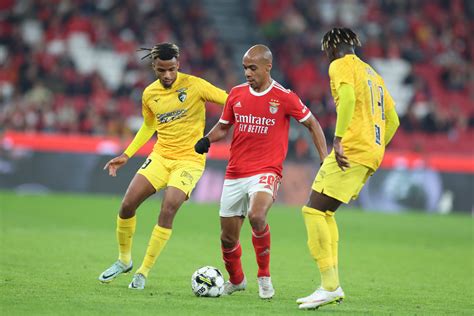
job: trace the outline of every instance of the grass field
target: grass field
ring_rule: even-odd
[[[197,267],[213,264],[225,272],[220,255],[218,211],[217,205],[186,204],[177,215],[172,237],[150,275],[145,291],[131,291],[127,287],[132,275],[121,276],[111,284],[103,285],[97,281],[98,275],[116,259],[115,219],[120,197],[74,195],[20,196],[7,192],[0,192],[1,255],[0,260],[0,309],[1,315],[32,314],[173,315],[285,315],[310,312],[298,311],[295,299],[311,293],[319,283],[319,273],[307,250],[304,224],[298,208],[275,206],[270,213],[269,219],[272,229],[272,277],[277,294],[270,302],[258,299],[256,279],[256,264],[250,237],[249,225],[245,225],[242,235],[243,265],[250,283],[247,290],[228,297],[214,299],[194,297],[190,289],[190,276]],[[358,314],[437,314],[473,314],[473,218],[467,215],[436,216],[417,213],[398,215],[369,213],[347,209],[338,211],[338,222],[341,235],[340,248],[340,271],[346,298],[343,304],[328,306],[313,313]],[[140,264],[159,209],[159,200],[153,199],[146,202],[139,211],[133,253],[136,268]]]

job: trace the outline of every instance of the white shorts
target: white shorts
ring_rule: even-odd
[[[236,179],[225,179],[221,199],[219,215],[222,217],[247,216],[250,198],[255,192],[266,192],[273,196],[274,201],[281,181],[280,177],[273,173],[264,173],[249,177]]]

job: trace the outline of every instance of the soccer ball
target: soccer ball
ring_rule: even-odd
[[[224,279],[222,274],[217,268],[210,266],[204,266],[195,271],[192,276],[191,280],[191,284],[192,290],[195,295],[199,297],[218,297],[223,294],[224,286]]]

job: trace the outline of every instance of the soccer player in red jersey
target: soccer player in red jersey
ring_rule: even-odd
[[[230,279],[225,285],[224,295],[229,295],[236,291],[245,290],[247,282],[241,264],[241,249],[239,237],[244,218],[248,215],[252,230],[252,240],[255,250],[258,267],[259,296],[264,299],[272,298],[275,292],[271,281],[269,265],[270,259],[270,228],[266,219],[267,214],[275,199],[282,175],[282,165],[287,153],[290,117],[294,118],[308,128],[322,161],[327,155],[327,147],[321,127],[310,111],[300,100],[296,94],[286,89],[271,78],[272,54],[268,47],[261,45],[255,45],[246,52],[243,58],[243,66],[247,82],[232,88],[219,121],[208,134],[196,143],[195,150],[200,154],[207,152],[211,144],[225,137],[232,125],[234,125],[233,137],[230,150],[230,157],[226,172],[220,208],[221,228],[221,241],[223,257]]]

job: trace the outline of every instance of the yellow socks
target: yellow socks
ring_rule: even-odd
[[[157,258],[165,246],[172,233],[172,230],[155,225],[147,248],[145,257],[143,263],[137,271],[137,273],[140,273],[147,277],[150,270],[153,266]]]
[[[131,261],[131,250],[133,238],[136,226],[136,215],[128,219],[123,219],[117,216],[117,224],[116,233],[117,239],[119,246],[119,259],[123,264],[129,265]]]
[[[331,211],[327,210],[329,211],[325,211],[326,215],[325,219],[328,226],[331,237],[331,247],[333,259],[334,268],[335,270],[337,283],[339,284],[338,263],[338,246],[339,236],[337,224],[334,216],[335,212]]]
[[[171,229],[163,228],[157,225],[156,224],[151,236],[143,263],[137,272],[143,274],[146,278],[149,272],[163,248],[164,248],[171,234]],[[128,219],[123,219],[118,216],[117,219],[117,227],[116,231],[119,248],[119,260],[128,266],[131,262],[131,252],[133,236],[136,226],[136,216]]]
[[[334,261],[332,253],[331,244],[332,244],[330,231],[326,219],[326,213],[306,206],[305,205],[302,209],[308,236],[308,246],[311,254],[317,263],[320,271],[322,287],[329,291],[334,291],[339,285],[337,279],[336,272],[334,268]]]

